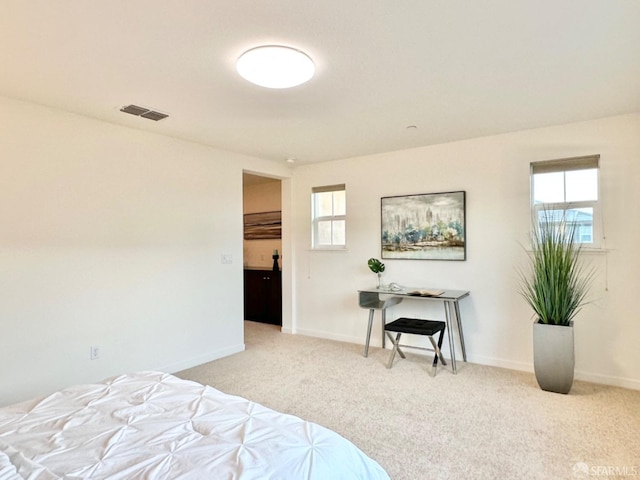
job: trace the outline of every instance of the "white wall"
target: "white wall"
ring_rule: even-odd
[[[242,169],[284,176],[289,175],[289,169],[271,162],[222,151],[192,143],[129,129],[26,103],[0,98],[0,393],[0,406],[78,382],[96,381],[113,374],[144,369],[175,371],[243,350],[242,257]],[[101,359],[89,360],[90,345],[100,346]],[[232,254],[234,261],[231,265],[221,263],[221,254]]]
[[[532,371],[532,314],[518,293],[516,266],[524,261],[529,224],[529,162],[601,153],[601,186],[608,253],[587,255],[598,273],[592,292],[593,304],[586,307],[576,320],[576,377],[588,380],[640,388],[640,327],[635,299],[640,267],[640,227],[636,210],[640,202],[640,115],[636,114],[370,156],[297,167],[293,184],[294,262],[293,281],[297,292],[292,330],[301,333],[363,344],[366,327],[367,312],[358,308],[356,289],[375,285],[375,278],[366,265],[367,258],[380,256],[380,198],[384,196],[465,190],[467,197],[467,260],[462,262],[387,260],[383,283],[394,281],[406,285],[471,290],[471,296],[460,302],[469,361]],[[310,252],[310,193],[313,186],[346,183],[348,213],[347,252]],[[409,300],[388,313],[392,317],[408,312],[443,317],[439,310],[423,309],[425,304]],[[372,342],[379,346],[380,333],[375,329]]]
[[[608,253],[589,256],[600,273],[592,294],[597,301],[582,312],[576,324],[577,372],[579,378],[640,388],[639,324],[633,301],[638,284],[640,229],[634,210],[640,203],[640,115],[631,115],[296,168],[292,179],[288,166],[226,152],[0,97],[0,406],[78,382],[97,381],[109,375],[141,369],[177,370],[244,349],[242,331],[242,170],[282,178],[283,248],[293,253],[283,260],[283,329],[363,344],[367,312],[357,307],[356,289],[376,282],[366,266],[367,258],[380,255],[380,196],[459,190],[467,191],[468,260],[464,262],[388,261],[384,281],[470,289],[472,296],[461,303],[470,361],[531,370],[531,314],[517,294],[515,266],[525,256],[518,242],[526,242],[529,215],[528,163],[537,160],[600,153]],[[309,199],[312,185],[347,183],[349,251],[345,253],[310,253]],[[89,360],[89,346],[101,346],[101,359]],[[232,254],[234,264],[221,265],[221,254]]]

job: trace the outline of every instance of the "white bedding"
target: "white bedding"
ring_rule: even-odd
[[[113,378],[103,383],[71,387],[43,398],[25,402],[0,409],[0,480],[99,479],[237,479],[244,480],[317,479],[322,480],[345,479],[390,479],[382,468],[350,442],[333,431],[291,415],[282,414],[240,397],[225,394],[213,388],[162,373],[145,372]]]

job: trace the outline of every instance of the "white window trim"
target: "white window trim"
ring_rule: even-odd
[[[543,203],[536,204],[532,206],[532,218],[537,220],[539,212],[547,208],[556,208],[559,210],[569,210],[583,208],[591,208],[593,212],[592,231],[592,242],[588,243],[580,242],[575,242],[580,244],[582,249],[599,250],[602,248],[602,236],[600,214],[600,206],[598,201],[583,201],[581,202],[560,202],[551,204]]]
[[[339,185],[334,185],[312,188],[311,203],[311,218],[312,222],[311,251],[343,251],[347,250],[347,234],[346,230],[347,222],[347,218],[346,211],[344,215],[321,216],[316,217],[316,208],[314,195],[317,193],[328,192],[345,191],[346,196],[346,184],[337,184]],[[345,221],[345,243],[340,245],[319,244],[318,233],[318,224],[323,221]]]
[[[530,163],[530,199],[532,219],[537,219],[540,211],[546,208],[570,209],[583,208],[592,208],[593,213],[592,224],[592,231],[593,241],[590,243],[585,243],[579,242],[581,246],[581,250],[585,252],[599,252],[604,251],[604,238],[602,210],[601,181],[600,154],[536,162]],[[534,198],[534,173],[564,172],[574,170],[581,170],[589,168],[598,168],[597,200],[593,201],[565,202],[543,203],[535,203]]]
[[[338,221],[343,220],[345,223],[345,229],[346,227],[346,215],[338,215],[334,216],[329,216],[317,217],[313,218],[313,229],[312,250],[341,250],[346,249],[346,232],[345,235],[345,245],[337,245],[319,244],[318,235],[318,224],[323,221]]]

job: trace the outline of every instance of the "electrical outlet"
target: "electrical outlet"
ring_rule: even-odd
[[[222,254],[221,257],[221,263],[224,264],[232,264],[232,255],[230,254]]]
[[[99,359],[100,357],[100,347],[98,346],[91,346],[90,349],[90,359],[92,360]]]

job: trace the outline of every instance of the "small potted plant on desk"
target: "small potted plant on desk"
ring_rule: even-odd
[[[575,366],[573,320],[583,305],[587,304],[586,298],[594,273],[592,269],[584,270],[579,256],[582,245],[575,243],[576,223],[566,219],[572,212],[548,206],[541,210],[539,217],[534,219],[531,238],[531,251],[529,255],[529,267],[526,272],[520,271],[521,283],[520,293],[534,311],[536,317],[533,326],[534,368],[536,379],[542,390],[566,394],[572,387]]]
[[[381,276],[385,269],[385,265],[375,258],[370,258],[368,261],[368,266],[371,271],[377,275],[377,288],[380,289],[381,287]]]

